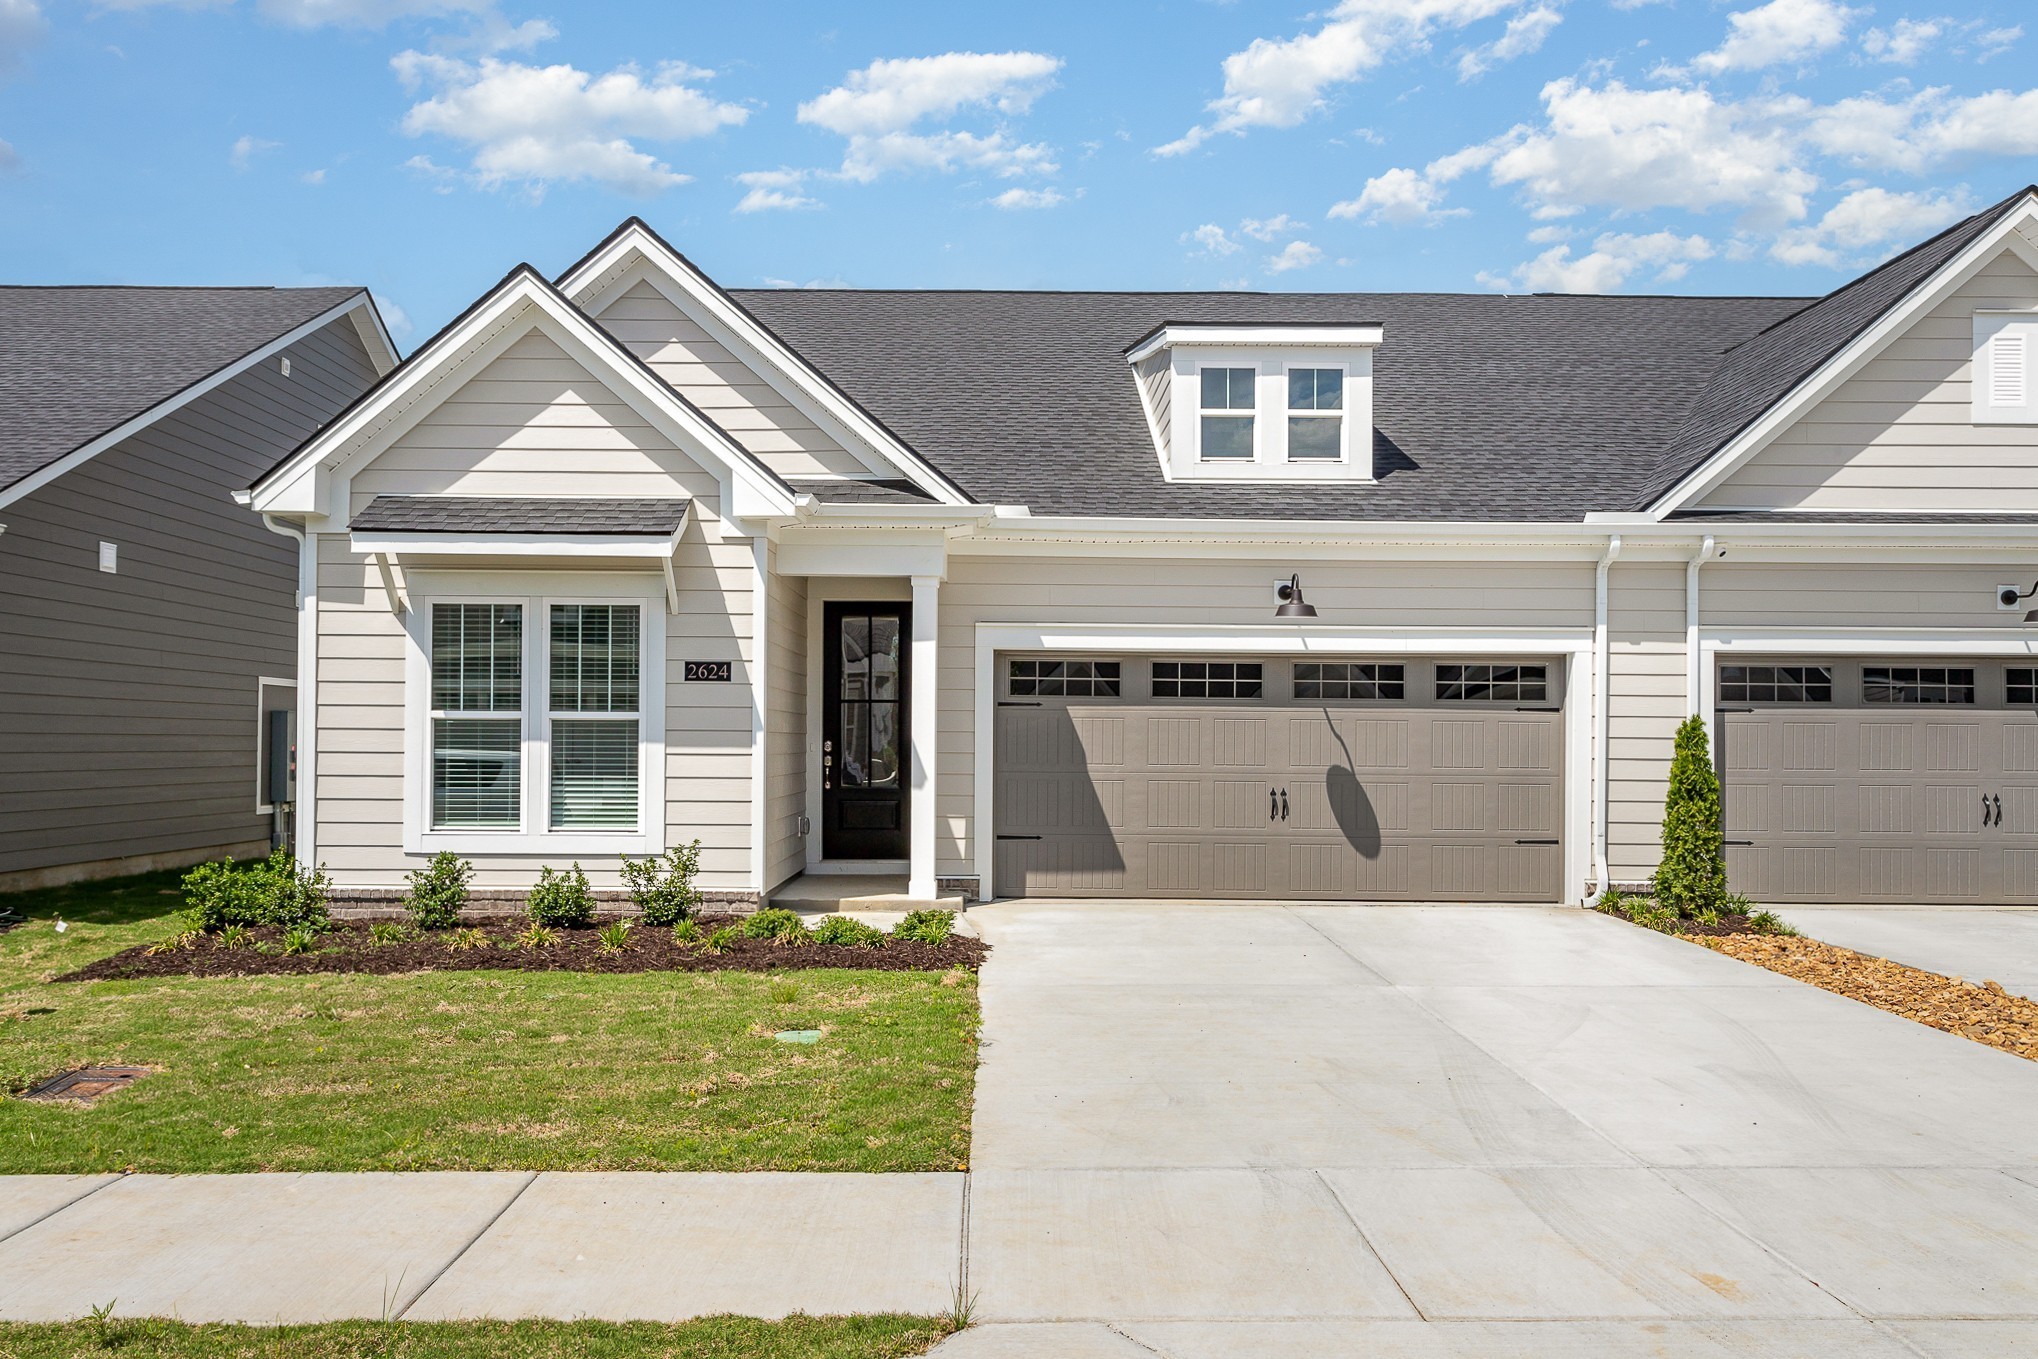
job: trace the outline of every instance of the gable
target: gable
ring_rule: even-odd
[[[874,470],[787,399],[786,394],[746,363],[649,281],[641,278],[601,301],[594,319],[760,460],[784,477],[869,476]]]
[[[719,479],[685,454],[614,389],[542,331],[533,328],[470,375],[351,477],[350,518],[378,495],[418,495],[661,498],[683,495],[713,502],[719,494]]]
[[[1999,310],[2038,312],[2038,273],[2015,250],[2005,248],[1993,255],[1971,278],[1893,337],[1853,375],[1797,418],[1697,503],[1699,508],[1882,512],[2038,511],[2038,425],[1975,422],[1973,411],[1975,313]]]

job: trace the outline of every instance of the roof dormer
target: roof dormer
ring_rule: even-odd
[[[1385,332],[1380,324],[1163,324],[1127,351],[1166,478],[1180,482],[1264,481],[1343,482],[1373,480],[1372,357]]]

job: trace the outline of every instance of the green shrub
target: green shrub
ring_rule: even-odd
[[[1654,880],[1657,903],[1681,915],[1720,910],[1727,893],[1720,790],[1703,719],[1693,714],[1677,730],[1662,832],[1662,857]]]
[[[299,866],[287,851],[279,848],[263,861],[238,867],[229,859],[197,866],[182,879],[188,916],[195,927],[212,934],[231,926],[275,926],[288,929],[302,925],[318,932],[329,927],[330,880],[325,873]]]
[[[742,936],[742,932],[736,925],[729,925],[717,929],[710,934],[705,942],[709,951],[718,954],[725,953],[731,950]]]
[[[1607,913],[1625,916],[1628,912],[1629,899],[1615,887],[1608,885],[1594,902],[1595,909]]]
[[[1749,912],[1749,926],[1752,931],[1757,933],[1791,937],[1797,936],[1799,932],[1772,912],[1765,909]]]
[[[884,932],[867,923],[842,915],[832,915],[823,920],[813,929],[812,936],[815,943],[850,947],[873,948],[881,947],[886,939]]]
[[[427,930],[453,929],[468,900],[473,865],[451,851],[441,851],[433,856],[427,867],[408,874],[409,889],[404,903],[416,925]]]
[[[229,951],[245,949],[251,947],[254,941],[250,929],[245,925],[234,924],[221,927],[214,939],[215,948]]]
[[[703,942],[704,934],[698,922],[688,917],[677,922],[671,928],[672,943],[680,947],[693,947]]]
[[[800,944],[810,941],[811,934],[798,914],[789,910],[773,908],[756,911],[745,918],[740,928],[746,937],[784,944]]]
[[[548,947],[557,942],[557,934],[545,925],[533,919],[519,934],[506,943],[505,947],[521,948],[528,951]]]
[[[285,929],[281,942],[281,953],[293,955],[300,955],[312,952],[320,932],[310,924],[297,924]]]
[[[375,921],[370,924],[368,931],[371,942],[378,945],[391,945],[403,942],[410,937],[410,930],[403,922],[393,921]]]
[[[487,947],[490,941],[486,931],[477,927],[464,927],[453,930],[447,942],[449,947],[458,951],[468,951]]]
[[[662,858],[624,859],[621,872],[631,898],[642,912],[645,923],[654,926],[670,926],[688,918],[699,908],[702,896],[694,881],[699,872],[700,842],[698,838],[687,846],[669,848]]]
[[[891,937],[896,940],[919,942],[937,946],[946,942],[954,928],[955,912],[946,910],[924,909],[911,912],[891,931]]]
[[[603,953],[620,953],[626,948],[629,935],[635,924],[626,918],[614,921],[598,930],[599,951]]]
[[[541,868],[540,880],[527,895],[526,915],[535,924],[556,928],[584,928],[592,924],[595,914],[595,900],[582,868],[575,862],[568,871],[557,873],[548,866]]]

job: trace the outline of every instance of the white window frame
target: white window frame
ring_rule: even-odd
[[[2038,311],[2005,308],[1976,310],[1973,316],[1973,350],[1971,370],[1971,419],[1973,424],[2038,424]],[[2007,333],[2021,338],[2023,349],[2024,401],[2012,404],[1996,403],[1992,369],[1996,340]]]
[[[413,572],[406,620],[406,758],[404,851],[422,856],[448,849],[463,855],[538,855],[552,862],[582,856],[661,853],[665,847],[665,614],[662,578],[590,573],[522,573],[499,581],[471,573]],[[434,604],[514,604],[523,607],[523,735],[519,825],[513,829],[433,829],[430,818],[432,782],[431,633]],[[550,610],[552,605],[632,603],[640,608],[639,759],[639,824],[634,830],[551,829],[550,704]]]
[[[289,689],[293,693],[292,711],[296,709],[295,695],[298,687],[295,679],[265,676],[258,676],[255,791],[256,813],[260,815],[274,815],[279,805],[267,800],[267,769],[269,756],[267,726],[269,709],[267,691],[272,688]],[[298,712],[295,721],[302,722],[303,714]]]
[[[1206,467],[1236,467],[1256,465],[1261,462],[1266,445],[1265,423],[1261,418],[1263,376],[1258,363],[1240,359],[1228,361],[1212,360],[1198,363],[1195,368],[1194,440],[1196,461]],[[1203,447],[1203,423],[1205,415],[1234,418],[1245,417],[1251,419],[1252,437],[1252,454],[1248,457],[1207,457]],[[1247,412],[1235,408],[1207,408],[1202,405],[1203,374],[1211,370],[1242,370],[1252,373],[1253,405]]]
[[[1242,335],[1221,344],[1183,340],[1170,344],[1169,432],[1157,447],[1165,480],[1204,485],[1244,482],[1266,485],[1373,482],[1373,348],[1354,344],[1278,343],[1294,334],[1269,332],[1261,344],[1256,335]],[[1290,368],[1341,368],[1345,387],[1340,458],[1290,460],[1287,455],[1288,373]],[[1207,368],[1248,368],[1255,371],[1254,458],[1206,459],[1202,456],[1201,374]]]
[[[1289,465],[1311,468],[1342,466],[1350,462],[1350,403],[1351,376],[1348,364],[1341,361],[1300,359],[1285,364],[1281,370],[1283,415],[1281,437],[1283,461]],[[1341,404],[1334,414],[1314,409],[1298,409],[1289,404],[1291,393],[1289,387],[1290,375],[1297,371],[1337,371],[1340,375]],[[1338,452],[1336,458],[1294,457],[1289,447],[1289,421],[1296,418],[1319,420],[1337,419],[1339,427]]]

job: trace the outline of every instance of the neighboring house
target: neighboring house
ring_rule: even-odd
[[[233,495],[395,366],[396,356],[366,293],[354,288],[0,287],[0,890],[195,862],[210,856],[267,852],[274,810],[258,770],[268,711],[294,709],[296,546],[235,505]]]
[[[252,489],[252,507],[306,529],[305,647],[319,662],[300,757],[317,775],[299,808],[303,846],[350,892],[388,890],[440,848],[472,858],[485,885],[513,890],[574,859],[613,887],[620,857],[700,838],[709,889],[754,900],[802,873],[895,873],[914,898],[949,890],[1068,896],[1572,901],[1652,873],[1673,730],[1691,712],[1720,723],[1734,882],[1766,900],[2038,901],[2038,638],[2017,595],[2038,573],[2038,192],[2027,189],[1823,298],[725,291],[634,219],[554,282],[523,265]]]

